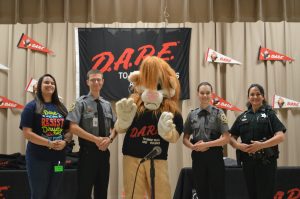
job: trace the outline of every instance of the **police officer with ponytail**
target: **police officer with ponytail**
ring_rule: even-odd
[[[228,143],[230,138],[228,131],[228,124],[227,119],[223,111],[211,105],[210,104],[212,92],[212,87],[210,83],[206,82],[203,82],[198,85],[199,108],[191,111],[186,120],[184,126],[184,135],[183,142],[185,146],[192,150],[192,165],[194,184],[199,198],[210,199],[225,199],[225,168],[223,158],[223,150],[222,146]]]

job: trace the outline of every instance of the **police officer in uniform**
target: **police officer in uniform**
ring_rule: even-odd
[[[284,133],[286,130],[285,126],[280,122],[275,113],[267,103],[264,97],[264,90],[262,86],[258,84],[251,84],[248,90],[248,102],[247,104],[248,110],[241,114],[236,120],[230,130],[231,136],[231,145],[235,148],[240,150],[240,160],[241,160],[248,191],[249,199],[272,199],[274,196],[274,192],[276,179],[277,161],[279,152],[278,149],[278,144],[284,140]],[[236,141],[239,136],[241,138],[241,142]]]
[[[222,110],[210,105],[212,89],[211,83],[203,82],[198,85],[198,96],[200,104],[200,107],[190,112],[184,124],[184,135],[183,144],[192,150],[192,166],[194,183],[199,199],[221,199],[225,198],[225,168],[223,158],[223,150],[222,146],[228,143],[230,138],[228,131],[228,124],[226,116]],[[192,139],[189,138],[192,134]]]
[[[108,149],[109,144],[112,142],[116,134],[113,128],[116,119],[112,111],[111,104],[100,97],[100,91],[104,83],[103,74],[98,70],[90,70],[87,74],[87,84],[89,87],[90,91],[88,95],[81,96],[68,114],[67,119],[71,122],[70,127],[70,131],[75,134],[78,135],[80,148],[79,154],[78,171],[78,190],[77,199],[90,199],[91,197],[92,188],[94,187],[94,199],[106,199],[109,179],[110,164],[109,163],[110,153]]]

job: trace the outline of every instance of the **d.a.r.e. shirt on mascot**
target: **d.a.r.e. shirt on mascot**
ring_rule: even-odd
[[[115,124],[116,131],[119,133],[126,133],[123,144],[123,180],[126,198],[127,199],[135,198],[136,199],[143,199],[146,191],[149,198],[151,197],[150,160],[147,160],[141,164],[137,172],[140,161],[156,146],[161,147],[161,154],[154,158],[155,176],[155,199],[171,199],[171,191],[168,174],[168,165],[167,160],[169,143],[175,143],[178,139],[183,130],[183,120],[177,105],[179,99],[180,85],[175,72],[165,61],[157,57],[152,56],[144,59],[140,67],[140,70],[132,73],[129,77],[129,81],[133,84],[133,94],[127,99],[124,98],[116,103],[117,120]]]

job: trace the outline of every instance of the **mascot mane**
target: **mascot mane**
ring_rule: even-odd
[[[158,108],[154,110],[156,114],[165,111],[173,113],[179,112],[178,107],[180,89],[180,85],[175,72],[170,66],[169,64],[162,59],[154,56],[152,56],[144,59],[140,67],[140,70],[134,72],[129,76],[129,80],[133,85],[133,94],[129,97],[133,98],[133,99],[137,106],[137,113],[139,114],[143,112],[147,109],[145,106],[145,101],[142,96],[145,91],[149,91],[155,93],[157,93],[162,96],[162,100]]]

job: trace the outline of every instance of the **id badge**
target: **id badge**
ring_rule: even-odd
[[[64,171],[64,167],[61,165],[60,164],[60,160],[57,165],[54,166],[54,171],[55,173],[59,173]]]
[[[93,120],[93,127],[98,127],[98,118],[94,117]]]

